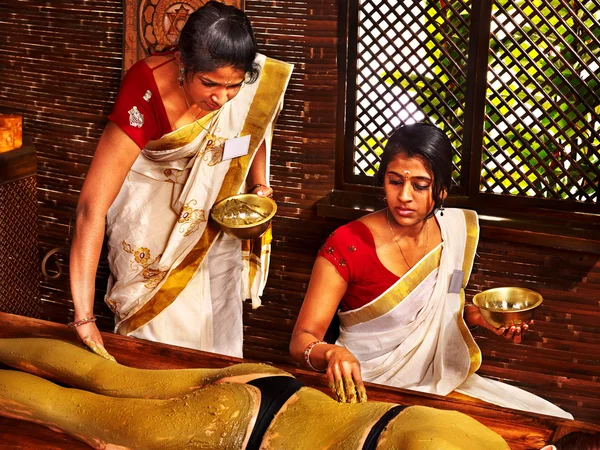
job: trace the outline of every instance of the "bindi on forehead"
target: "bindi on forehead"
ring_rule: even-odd
[[[432,172],[429,170],[428,163],[421,158],[417,157],[409,157],[404,154],[396,154],[388,163],[386,172],[394,173],[397,176],[407,180],[413,178],[428,179],[432,179]]]
[[[393,170],[390,170],[386,173],[393,175],[406,181],[412,180],[416,180],[431,181],[432,177],[426,174],[411,174],[411,172],[407,170],[406,170],[402,172],[397,172]]]

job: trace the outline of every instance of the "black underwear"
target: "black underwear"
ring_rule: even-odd
[[[246,450],[259,450],[264,435],[276,414],[290,397],[304,385],[296,379],[288,376],[270,376],[253,380],[247,383],[258,388],[261,393],[261,400],[258,415],[249,440]]]
[[[392,408],[385,413],[376,423],[371,429],[363,445],[362,450],[376,450],[378,440],[380,435],[391,420],[397,416],[401,412],[409,405],[399,405]]]

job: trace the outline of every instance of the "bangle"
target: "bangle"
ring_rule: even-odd
[[[70,322],[66,325],[70,328],[75,328],[89,323],[94,322],[97,320],[96,316],[92,316],[76,321]]]
[[[248,189],[248,193],[251,193],[256,189],[260,187],[265,187],[265,188],[269,187],[263,184],[259,183],[252,186],[252,187]]]
[[[327,344],[327,343],[323,341],[318,340],[310,343],[306,348],[304,352],[304,359],[307,366],[312,370],[316,372],[325,372],[325,370],[320,370],[316,368],[311,364],[310,359],[310,354],[312,350],[316,345],[321,344]]]

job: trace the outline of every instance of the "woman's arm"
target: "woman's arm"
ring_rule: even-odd
[[[272,196],[273,192],[271,187],[267,186],[266,173],[266,143],[264,140],[258,149],[251,166],[247,179],[247,185],[250,193],[254,193],[260,196]]]
[[[80,195],[77,207],[75,232],[72,243],[70,255],[70,281],[75,313],[75,322],[93,316],[93,310],[96,273],[105,232],[105,220],[108,209],[116,197],[130,169],[140,152],[139,148],[115,123],[109,122],[101,137]],[[94,351],[103,351],[103,342],[97,327],[94,322],[75,327],[79,337]],[[100,348],[93,348],[94,344]]]
[[[328,260],[322,257],[317,257],[312,273],[307,292],[292,334],[290,345],[291,356],[298,362],[306,366],[304,353],[311,343],[322,340],[332,320],[342,298],[347,288],[347,283]],[[309,353],[310,363],[314,368],[326,371],[332,389],[339,401],[353,403],[357,401],[366,402],[366,394],[360,371],[360,364],[351,352],[344,347],[324,343],[313,346]]]

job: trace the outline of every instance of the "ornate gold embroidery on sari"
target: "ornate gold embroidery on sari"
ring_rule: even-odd
[[[199,229],[201,223],[206,222],[207,220],[205,211],[202,209],[193,209],[191,205],[197,204],[197,200],[192,200],[186,204],[185,204],[180,215],[178,219],[178,223],[182,224],[179,229],[184,235],[186,237]]]
[[[170,169],[165,169],[163,172],[168,182],[178,183],[179,179],[182,175],[184,172],[184,170],[180,170],[169,168]]]
[[[163,280],[169,269],[162,269],[155,267],[151,267],[160,260],[162,254],[157,256],[156,258],[152,258],[149,248],[144,247],[140,247],[134,250],[132,246],[124,241],[122,243],[124,251],[133,255],[134,257],[130,261],[130,268],[134,271],[138,270],[137,266],[141,266],[142,270],[140,274],[147,282],[143,285],[149,289],[153,289]]]
[[[115,300],[110,298],[106,300],[106,303],[109,308],[114,314],[118,315],[119,303]]]
[[[215,135],[211,133],[206,136],[207,142],[205,148],[199,153],[199,157],[201,157],[204,161],[208,161],[208,166],[214,166],[220,163],[222,160],[226,139]]]

